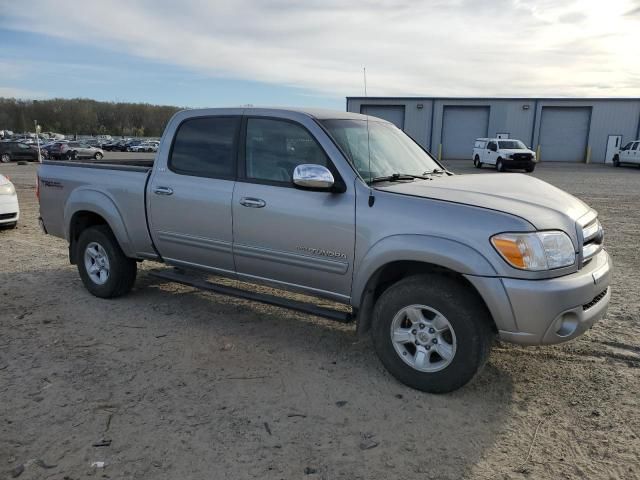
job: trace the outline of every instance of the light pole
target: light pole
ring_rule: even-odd
[[[37,124],[37,120],[34,120],[34,123],[36,135],[37,148],[38,156],[38,162],[42,164],[41,152],[39,142],[39,134],[41,130],[41,127]]]

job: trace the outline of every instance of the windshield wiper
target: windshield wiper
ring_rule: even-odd
[[[423,174],[423,175],[440,174],[447,172],[443,169],[437,168],[434,169],[429,171],[425,171]]]
[[[411,180],[418,179],[430,179],[423,175],[418,175],[399,173],[394,173],[390,175],[375,177],[371,179],[370,183],[375,183],[393,181]]]

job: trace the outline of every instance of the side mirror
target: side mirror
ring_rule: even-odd
[[[333,187],[335,181],[333,175],[326,167],[315,164],[303,164],[295,167],[293,174],[293,183],[298,187],[317,190],[327,190]]]

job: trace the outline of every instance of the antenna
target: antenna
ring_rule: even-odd
[[[367,89],[366,72],[366,67],[363,67],[364,85],[364,96],[367,97]]]
[[[375,197],[373,195],[372,182],[371,161],[370,138],[370,134],[368,116],[368,111],[366,117],[367,139],[368,167],[369,179],[369,194],[368,203],[369,207],[372,207],[375,201]],[[363,67],[364,93],[365,97],[367,97],[366,67]]]

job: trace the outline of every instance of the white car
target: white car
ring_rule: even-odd
[[[515,139],[480,138],[475,141],[472,158],[476,168],[480,168],[485,164],[495,166],[496,169],[501,172],[511,169],[523,169],[528,172],[533,172],[536,164],[536,154],[525,145],[522,141]]]
[[[613,164],[617,167],[624,163],[635,164],[640,164],[640,140],[636,140],[628,143],[618,151],[615,155],[613,159]]]
[[[159,142],[151,141],[141,142],[140,144],[131,146],[130,148],[132,152],[157,152],[158,148]]]
[[[11,181],[0,173],[0,227],[5,227],[14,228],[17,224],[19,217],[19,208],[18,199],[15,188]]]

